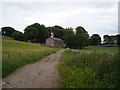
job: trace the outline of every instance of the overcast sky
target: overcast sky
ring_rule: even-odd
[[[93,34],[97,34],[101,35],[101,37],[106,34],[113,35],[118,33],[118,2],[113,0],[110,0],[110,2],[99,2],[91,2],[92,0],[91,1],[81,2],[75,0],[71,0],[73,1],[71,3],[70,0],[67,0],[59,2],[54,0],[50,0],[49,2],[48,0],[44,2],[43,1],[31,2],[26,1],[18,2],[1,2],[1,10],[2,12],[0,14],[2,19],[1,26],[2,27],[6,26],[10,26],[18,30],[23,32],[26,26],[30,25],[34,23],[38,23],[43,24],[47,27],[50,26],[59,25],[65,28],[70,27],[76,28],[77,26],[81,26],[85,28],[91,36]]]

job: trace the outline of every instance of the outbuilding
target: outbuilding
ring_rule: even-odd
[[[54,37],[49,37],[46,41],[46,45],[49,46],[61,48],[64,48],[64,41],[62,39]]]

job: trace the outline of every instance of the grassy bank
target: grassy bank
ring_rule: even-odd
[[[32,63],[41,59],[48,55],[57,51],[58,49],[47,47],[35,44],[23,42],[13,40],[3,39],[2,42],[2,77],[4,77],[8,75],[12,72],[18,68],[27,64]]]
[[[120,76],[119,68],[120,64],[120,60],[119,55],[109,56],[107,56],[102,54],[94,53],[89,53],[77,54],[70,52],[72,51],[66,50],[62,55],[60,60],[60,64],[58,65],[58,69],[60,77],[60,82],[61,88],[112,88],[119,87],[120,80],[119,76]]]

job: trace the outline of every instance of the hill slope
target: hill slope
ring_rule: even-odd
[[[2,70],[2,75],[3,77],[7,76],[7,75],[15,70],[20,67],[29,63],[31,63],[41,59],[48,55],[57,51],[57,49],[43,46],[35,44],[29,43],[19,41],[4,39],[2,41],[2,65],[3,63]]]

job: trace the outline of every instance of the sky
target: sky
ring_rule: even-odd
[[[118,1],[116,0],[93,0],[86,0],[82,1],[78,0],[40,0],[39,1],[37,0],[31,1],[33,0],[26,1],[28,0],[17,0],[19,1],[13,0],[10,1],[6,0],[0,2],[1,9],[0,7],[0,14],[1,20],[0,25],[1,27],[10,26],[19,31],[24,32],[25,27],[34,23],[38,23],[43,24],[47,27],[50,26],[58,25],[64,27],[62,28],[73,27],[74,29],[78,26],[81,26],[85,28],[86,32],[87,30],[90,36],[93,34],[98,34],[102,37],[107,34],[110,35],[116,35],[118,32]]]

